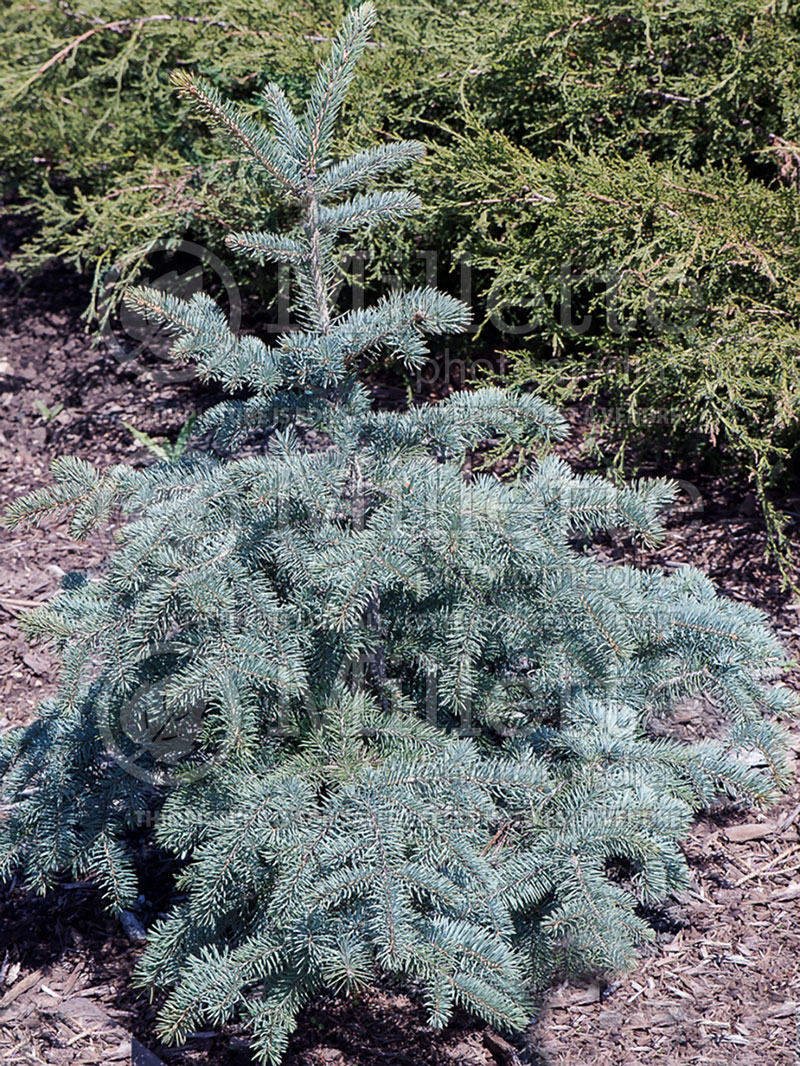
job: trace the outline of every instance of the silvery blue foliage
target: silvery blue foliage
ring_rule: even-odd
[[[275,85],[263,95],[271,132],[189,75],[177,85],[242,152],[255,181],[282,187],[299,220],[291,233],[235,233],[228,245],[249,258],[291,264],[297,278],[301,327],[268,346],[255,336],[234,334],[214,301],[200,293],[187,302],[150,288],[131,291],[129,305],[174,331],[174,354],[232,393],[196,426],[215,445],[138,471],[122,464],[100,473],[73,457],[54,464],[54,486],[18,502],[9,513],[14,523],[64,509],[78,538],[115,513],[128,517],[101,578],[75,578],[27,623],[31,635],[51,642],[64,657],[60,686],[31,726],[4,737],[0,869],[43,891],[65,871],[95,874],[112,910],[131,908],[139,891],[128,839],[144,812],[157,809],[155,840],[182,861],[178,903],[151,930],[137,979],[171,991],[160,1016],[162,1037],[179,1041],[201,1025],[249,1017],[258,1059],[278,1063],[302,1006],[322,988],[348,993],[390,974],[417,980],[434,1025],[444,1025],[458,1003],[501,1028],[526,1026],[532,990],[558,965],[619,969],[650,930],[640,910],[687,881],[679,844],[694,810],[722,794],[764,801],[782,777],[782,737],[763,714],[787,705],[783,689],[768,684],[783,656],[759,612],[724,598],[693,568],[664,573],[602,564],[585,546],[597,532],[623,528],[648,541],[657,535],[674,487],[647,480],[621,489],[598,477],[578,477],[546,448],[567,432],[561,415],[532,395],[486,388],[401,412],[376,412],[358,371],[379,350],[414,368],[427,356],[426,338],[466,329],[469,312],[457,301],[428,287],[387,296],[368,309],[337,314],[333,300],[338,235],[402,217],[418,205],[407,189],[375,191],[371,183],[421,157],[419,144],[399,142],[332,160],[334,123],[375,15],[370,3],[349,14],[298,118]],[[692,744],[653,736],[649,726],[691,696],[709,700],[731,723],[725,738]],[[512,483],[468,472],[467,459],[487,439],[540,447],[540,456]],[[256,429],[267,442],[263,452],[234,451]]]

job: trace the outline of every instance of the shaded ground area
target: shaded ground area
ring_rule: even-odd
[[[305,1013],[286,1060],[290,1066],[513,1066],[518,1063],[560,1066],[665,1064],[789,1066],[796,1063],[800,989],[800,791],[795,757],[792,788],[770,812],[753,813],[732,807],[710,812],[696,824],[684,848],[694,875],[694,888],[651,917],[657,935],[634,970],[613,983],[556,986],[546,995],[537,1024],[511,1043],[484,1027],[460,1018],[441,1035],[430,1032],[410,990],[384,988],[354,1002],[323,999]],[[140,950],[102,910],[90,885],[64,885],[46,899],[33,898],[12,884],[0,889],[0,1062],[65,1064],[136,1063],[140,1066],[238,1066],[252,1061],[239,1032],[197,1034],[183,1050],[161,1048],[153,1032],[156,1007],[130,989],[129,977]],[[75,454],[104,466],[117,461],[147,461],[147,451],[133,440],[123,420],[155,436],[174,435],[191,410],[207,405],[210,397],[194,382],[159,380],[158,367],[120,362],[108,346],[92,348],[77,317],[87,295],[73,276],[55,268],[20,294],[12,277],[0,274],[0,506],[49,480],[48,465],[57,454]],[[782,589],[774,566],[763,561],[764,534],[751,497],[734,483],[689,470],[686,502],[670,516],[668,538],[657,551],[640,552],[627,543],[599,545],[604,557],[672,567],[692,562],[715,578],[725,593],[763,607],[793,657],[800,653],[800,606]],[[62,525],[51,524],[34,534],[0,531],[0,729],[25,723],[55,677],[49,655],[25,644],[18,627],[18,614],[52,594],[65,570],[99,568],[113,541],[109,532],[75,545]],[[168,871],[156,854],[148,855],[147,904],[157,911],[159,891],[168,893]],[[685,736],[702,735],[710,726],[701,709],[688,707],[677,724]],[[51,412],[61,403],[62,411],[49,421],[36,406],[37,399]],[[793,732],[794,757],[800,752],[800,732]]]

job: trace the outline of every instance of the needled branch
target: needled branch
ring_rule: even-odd
[[[305,217],[303,226],[309,246],[309,271],[314,298],[317,323],[320,330],[324,333],[330,333],[331,321],[328,291],[325,282],[325,275],[319,218],[320,206],[314,185],[314,176],[311,174],[305,201]]]

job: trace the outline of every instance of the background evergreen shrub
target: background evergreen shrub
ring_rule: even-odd
[[[68,575],[62,591],[27,622],[31,636],[52,643],[64,660],[60,684],[33,724],[3,737],[0,870],[43,892],[65,872],[95,875],[112,910],[134,906],[138,885],[131,839],[145,812],[157,812],[154,839],[177,859],[176,900],[151,930],[137,980],[168,992],[160,1013],[160,1035],[178,1042],[203,1023],[248,1020],[259,1060],[278,1063],[301,1008],[322,988],[346,994],[389,975],[413,981],[438,1027],[459,1003],[500,1028],[525,1027],[532,995],[557,967],[618,969],[651,932],[641,909],[687,881],[680,845],[694,810],[725,794],[764,803],[784,776],[783,737],[768,714],[788,707],[787,690],[772,684],[783,655],[759,611],[720,597],[705,576],[688,567],[670,575],[599,563],[587,546],[596,532],[623,528],[649,541],[674,488],[656,480],[620,487],[595,476],[578,477],[546,447],[566,432],[558,412],[533,395],[487,388],[403,412],[377,413],[358,373],[366,358],[380,349],[414,370],[426,359],[428,338],[468,328],[468,308],[427,286],[390,294],[364,309],[339,314],[334,306],[339,238],[407,217],[420,203],[406,187],[379,191],[376,182],[422,155],[419,143],[394,140],[343,158],[332,152],[334,126],[375,16],[369,3],[347,16],[298,116],[274,82],[246,110],[186,70],[174,75],[181,94],[235,147],[254,202],[281,196],[289,228],[231,232],[226,245],[250,260],[290,263],[295,273],[302,326],[269,347],[254,335],[233,333],[216,304],[203,292],[186,301],[154,289],[131,290],[129,304],[172,329],[174,354],[232,394],[197,423],[214,445],[140,470],[121,465],[101,472],[69,456],[55,462],[53,486],[13,505],[11,524],[66,510],[77,538],[116,512],[125,516],[118,549],[98,578]],[[692,744],[653,736],[648,728],[693,696],[711,701],[730,723],[726,735]],[[538,446],[539,454],[512,483],[467,472],[474,447],[487,440]]]
[[[797,444],[797,279],[800,88],[797,62],[800,28],[796,6],[788,2],[673,0],[507,0],[493,5],[447,0],[435,7],[415,1],[383,4],[380,31],[348,107],[342,150],[400,136],[421,137],[435,149],[417,171],[427,210],[412,222],[365,242],[373,286],[388,272],[409,286],[426,278],[421,252],[436,252],[441,284],[459,294],[458,256],[471,256],[475,322],[506,323],[504,334],[486,325],[478,348],[511,348],[513,381],[536,385],[555,401],[578,395],[596,402],[609,457],[621,466],[626,445],[654,435],[661,450],[688,445],[731,458],[752,480],[767,515],[771,542],[788,566],[788,544],[766,490],[786,489]],[[41,225],[14,260],[28,270],[56,253],[95,273],[92,314],[105,315],[142,266],[151,243],[188,236],[223,254],[226,229],[280,225],[282,205],[277,197],[250,198],[236,162],[216,156],[206,132],[175,105],[165,83],[170,67],[196,71],[242,104],[272,79],[301,107],[310,87],[306,72],[343,12],[343,4],[309,0],[285,15],[281,4],[223,0],[211,14],[189,15],[174,0],[125,3],[114,17],[96,0],[74,10],[62,5],[29,5],[11,0],[0,29],[0,172]],[[242,281],[271,299],[277,293],[273,273],[255,270]],[[579,334],[563,327],[565,290],[577,322],[590,312],[593,328]],[[626,332],[611,330],[597,303],[612,302]],[[119,283],[98,303],[106,272],[114,266]],[[530,315],[532,293],[540,312]]]

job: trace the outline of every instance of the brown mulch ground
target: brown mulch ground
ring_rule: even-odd
[[[306,1012],[287,1059],[288,1066],[512,1066],[520,1062],[552,1066],[643,1066],[650,1063],[702,1066],[789,1066],[797,1063],[800,1006],[800,790],[796,759],[792,787],[776,806],[765,813],[723,808],[698,820],[684,848],[694,876],[693,888],[652,917],[656,938],[633,971],[613,981],[554,987],[545,999],[536,1025],[512,1043],[462,1017],[440,1035],[424,1025],[424,1014],[402,989],[385,988],[353,1003],[324,999]],[[29,897],[12,884],[0,889],[0,1061],[9,1065],[135,1063],[139,1066],[241,1066],[252,1061],[238,1032],[197,1034],[183,1050],[159,1047],[153,1027],[155,1009],[130,989],[129,976],[139,951],[116,922],[104,916],[91,886],[65,884],[45,899]],[[77,279],[55,268],[19,294],[13,278],[0,272],[0,506],[48,480],[48,464],[56,454],[76,454],[103,466],[118,461],[143,461],[147,454],[122,425],[123,419],[156,436],[175,433],[189,411],[209,401],[195,383],[158,383],[145,369],[122,366],[102,348],[91,348],[77,317],[87,298]],[[602,546],[603,555],[670,567],[692,562],[714,577],[726,594],[762,606],[793,657],[800,654],[800,606],[782,589],[774,566],[764,561],[764,534],[751,497],[730,481],[689,470],[695,506],[675,509],[665,544],[656,551],[638,553],[628,544]],[[26,722],[53,681],[54,663],[43,651],[27,646],[19,633],[18,614],[52,594],[65,570],[99,568],[112,540],[108,533],[75,545],[61,525],[51,525],[34,534],[0,531],[0,730]],[[688,707],[679,724],[688,736],[701,734],[705,726],[700,712]],[[36,400],[65,408],[48,426],[34,406]],[[794,755],[800,754],[800,730],[794,729]]]

